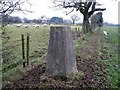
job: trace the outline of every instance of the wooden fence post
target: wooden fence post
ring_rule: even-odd
[[[23,34],[21,35],[22,41],[22,53],[23,65],[23,69],[25,66],[25,54],[24,41],[24,35]]]
[[[26,57],[27,61],[27,65],[29,65],[29,34],[27,34],[27,41],[26,46],[27,47],[26,50],[27,48],[26,52],[27,50]]]

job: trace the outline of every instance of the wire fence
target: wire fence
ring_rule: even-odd
[[[24,63],[26,63],[25,61],[25,56],[27,57],[27,66],[29,64],[29,38],[30,36],[28,35],[26,36],[26,38],[24,38],[24,35],[23,34],[21,35],[21,39],[19,39],[15,41],[12,41],[13,44],[9,44],[10,45],[2,49],[3,55],[2,56],[3,56],[3,65],[6,66],[2,68],[2,73],[5,73],[7,71],[18,66],[19,65]],[[6,58],[7,55],[11,55],[12,51],[9,51],[10,49],[13,49],[15,51],[15,49],[19,47],[20,50],[20,47],[21,47],[21,51],[19,51],[19,53],[17,51],[18,55],[20,55],[22,57],[22,59],[19,58],[19,59],[17,58],[18,60],[14,62],[14,58],[12,58],[13,59],[13,62],[12,61],[8,61],[6,63],[4,63],[4,60]],[[25,55],[25,39],[27,43],[26,44],[27,47],[26,47],[26,51],[28,51],[26,53],[28,53]],[[7,53],[7,55],[4,55],[4,54],[6,54],[6,52],[9,52],[9,53]],[[4,65],[4,64],[9,63],[8,65]],[[9,62],[12,62],[12,63],[9,63]],[[17,56],[15,56],[16,58]],[[7,58],[8,60],[9,58]],[[25,67],[24,65],[23,67]],[[22,52],[21,51],[22,51]],[[14,54],[14,53],[13,54]],[[23,56],[24,56],[24,57]]]
[[[31,44],[30,42],[31,40],[29,39],[33,38],[28,34],[26,35],[22,34],[20,39],[14,40],[12,40],[12,43],[8,44],[8,45],[7,47],[2,49],[1,51],[4,53],[8,52],[10,48],[11,49],[16,52],[14,53],[11,52],[11,51],[6,55],[15,55],[15,58],[8,58],[6,59],[10,61],[6,61],[5,64],[3,61],[2,65],[3,63],[2,73],[6,73],[8,71],[17,67],[21,65],[23,68],[24,68],[30,64],[28,63],[32,64],[30,63],[35,62],[37,63],[37,61],[38,63],[37,58],[41,59],[46,56],[46,50],[39,55],[38,56],[36,55],[40,53],[39,52],[35,52],[35,50],[31,51],[30,53],[30,47],[31,49],[30,44]],[[7,57],[3,55],[1,56],[5,57],[2,59],[4,59]],[[32,52],[32,55],[30,55],[31,53]],[[36,47],[35,45],[34,47]],[[42,49],[44,49],[43,47]],[[12,60],[9,60],[10,59]]]

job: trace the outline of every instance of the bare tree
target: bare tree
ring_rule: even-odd
[[[73,20],[73,25],[76,23],[74,22],[80,20],[81,19],[77,16],[79,15],[74,14],[71,16],[72,22]]]
[[[42,15],[39,20],[40,23],[43,24],[43,21],[47,19],[45,15]]]
[[[0,3],[0,10],[1,22],[3,26],[7,24],[4,24],[4,22],[8,17],[10,14],[16,11],[18,12],[18,11],[23,13],[28,12],[33,12],[28,10],[27,10],[22,7],[22,5],[26,3],[30,5],[32,5],[27,1],[29,0],[1,0]]]
[[[66,8],[64,9],[71,8],[73,9],[69,12],[65,14],[68,14],[74,11],[74,10],[78,11],[83,14],[83,27],[84,33],[89,33],[87,32],[92,31],[90,27],[90,24],[89,19],[94,12],[99,11],[103,11],[107,9],[103,8],[96,8],[97,4],[99,6],[102,4],[97,3],[96,0],[53,0],[53,3],[56,5],[53,7],[56,7],[61,10],[61,9]]]

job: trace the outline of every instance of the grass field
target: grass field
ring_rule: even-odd
[[[7,50],[9,50],[13,51],[9,54],[11,55],[12,53],[13,57],[12,58],[8,60],[3,63],[2,68],[7,68],[9,69],[2,72],[4,72],[3,75],[3,85],[6,85],[4,84],[9,83],[13,81],[19,77],[23,75],[26,70],[22,68],[22,61],[23,63],[22,56],[22,48],[21,35],[24,34],[25,40],[25,45],[26,43],[26,37],[28,33],[30,36],[30,62],[31,64],[35,64],[37,61],[37,64],[41,63],[41,58],[47,51],[48,40],[49,34],[49,28],[47,27],[36,28],[34,27],[25,28],[23,27],[18,28],[14,26],[8,26],[10,27],[6,27],[6,30],[8,34],[9,32],[9,37],[10,37],[9,41],[5,44],[4,44],[3,48],[8,46],[12,46]],[[16,63],[19,62],[15,68],[9,68],[7,67],[13,64]],[[26,48],[25,49],[26,51]],[[33,62],[35,63],[32,63]],[[13,77],[14,76],[16,77]]]
[[[31,35],[30,36],[30,64],[32,64],[32,66],[39,65],[37,64],[41,64],[44,62],[47,51],[48,45],[49,35],[49,31],[50,31],[49,27],[50,26],[46,27],[41,26],[40,28],[36,28],[31,26],[27,28],[22,27],[18,28],[14,26],[8,26],[7,28],[6,26],[6,31],[8,34],[8,35],[10,38],[7,43],[6,42],[3,46],[3,49],[7,47],[9,47],[7,50],[11,52],[11,53],[8,54],[9,57],[9,55],[13,58],[9,59],[5,59],[7,60],[2,64],[2,69],[5,69],[2,74],[3,76],[3,86],[9,83],[14,83],[14,81],[18,79],[24,75],[27,70],[32,68],[33,67],[23,68],[22,65],[22,61],[23,63],[22,56],[22,48],[21,35],[24,34],[26,38],[27,34]],[[113,87],[117,87],[118,83],[119,83],[118,78],[118,46],[117,48],[118,42],[118,28],[116,27],[106,26],[101,29],[101,39],[102,41],[100,49],[103,49],[102,45],[106,45],[108,47],[109,51],[108,55],[113,57],[105,59],[103,61],[107,67],[106,66],[106,70],[108,74],[108,81],[111,85]],[[90,36],[85,36],[86,40],[80,40],[74,41],[74,46],[76,51],[76,55],[80,54],[78,50],[81,46],[83,46],[89,37]],[[106,31],[110,34],[109,35],[107,39],[105,39],[105,36],[102,31],[104,30]],[[8,67],[15,63],[19,63],[14,68],[12,67]],[[71,26],[72,30],[74,31],[77,26]],[[26,39],[25,40],[25,45],[26,43]],[[101,52],[100,55],[103,55]],[[109,60],[110,58],[111,60],[111,61]],[[3,41],[4,43],[4,40]],[[26,51],[26,48],[25,49]]]
[[[114,26],[107,26],[102,28],[101,37],[102,35],[101,40],[102,40],[101,47],[101,51],[104,47],[102,46],[106,46],[108,51],[108,54],[106,56],[102,54],[100,55],[107,57],[102,60],[105,64],[106,66],[106,70],[108,74],[108,81],[110,84],[112,88],[118,88],[119,85],[120,87],[120,78],[119,80],[120,71],[119,67],[120,63],[118,56],[119,51],[118,46],[118,42],[119,38],[118,33],[118,27]],[[108,32],[108,36],[106,36],[103,34],[103,30],[107,32]],[[120,43],[119,44],[120,46]]]

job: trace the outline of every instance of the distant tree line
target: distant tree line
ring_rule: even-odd
[[[8,24],[17,23],[29,23],[42,24],[46,23],[47,24],[75,24],[75,21],[78,21],[80,19],[77,15],[73,15],[71,16],[71,20],[65,20],[61,17],[55,17],[55,16],[51,18],[48,18],[43,15],[38,19],[33,19],[23,18],[23,19],[18,16],[11,16],[7,17],[4,21],[4,23],[10,23]],[[92,29],[95,29],[96,26],[101,26],[99,27],[103,26],[104,23],[103,22],[102,12],[99,12],[93,15],[92,16],[90,20],[91,22]]]
[[[20,17],[14,16],[9,16],[6,20],[6,22],[11,23],[22,23],[22,19]]]
[[[63,18],[56,17],[52,17],[50,20],[50,23],[54,23],[59,24],[63,23]]]
[[[4,21],[4,23],[8,24],[19,23],[29,23],[42,24],[46,24],[44,23],[49,24],[72,24],[72,21],[70,20],[65,20],[61,17],[55,17],[55,16],[51,18],[48,18],[44,16],[42,16],[38,19],[33,19],[23,18],[23,19],[18,16],[11,16],[7,17]],[[0,16],[1,16],[1,15],[0,14]]]

